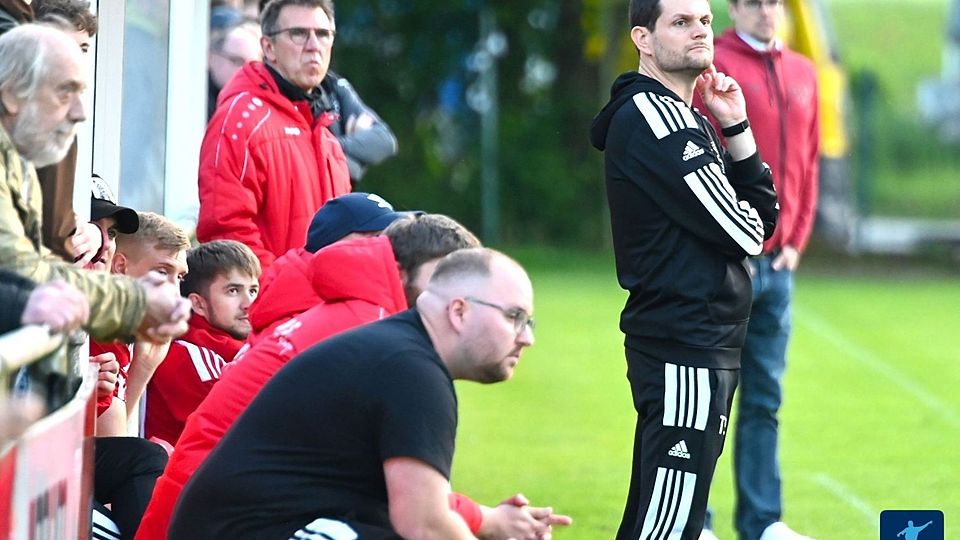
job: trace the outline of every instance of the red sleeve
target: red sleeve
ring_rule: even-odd
[[[803,182],[799,194],[796,222],[784,243],[794,247],[802,253],[805,249],[811,235],[815,220],[815,215],[819,189],[820,131],[819,102],[819,89],[814,83],[814,97],[812,101],[812,120],[809,126],[809,131],[805,136],[808,143],[805,149]],[[816,74],[811,65],[806,76],[816,79]]]
[[[320,119],[321,127],[313,131],[313,143],[321,161],[320,166],[321,184],[320,182],[321,199],[325,201],[351,192],[351,185],[349,169],[346,157],[339,141],[328,128],[329,121],[327,112]]]
[[[240,97],[231,107],[222,107],[210,122],[201,147],[198,180],[200,207],[196,231],[198,241],[203,242],[219,239],[229,239],[238,241],[250,247],[257,256],[264,268],[270,265],[276,257],[265,246],[256,220],[263,202],[263,194],[260,182],[263,171],[258,170],[258,160],[251,152],[250,140],[255,130],[251,126],[260,125],[269,114],[268,108],[252,106],[250,96]],[[246,118],[242,117],[243,112],[249,113]],[[234,126],[249,126],[242,129]]]
[[[99,398],[98,399],[96,405],[96,416],[98,417],[102,415],[109,407],[113,400],[114,396],[113,394],[108,394]]]
[[[113,353],[119,364],[119,369],[117,381],[114,391],[113,396],[98,399],[97,406],[97,416],[101,415],[109,406],[113,397],[118,397],[121,401],[125,401],[126,395],[126,385],[131,358],[129,346],[119,341],[104,343],[91,340],[89,346],[89,353],[91,357],[106,353]]]
[[[181,342],[174,342],[164,360],[158,367],[148,386],[145,432],[147,438],[156,437],[175,444],[183,430],[187,418],[205,398],[219,378],[224,362],[220,357],[208,349],[194,346],[192,352]]]
[[[475,535],[479,532],[483,518],[481,509],[478,503],[475,502],[465,495],[453,492],[448,495],[448,502],[451,509],[462,517],[468,526],[471,532]]]

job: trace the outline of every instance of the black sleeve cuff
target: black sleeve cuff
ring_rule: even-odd
[[[752,180],[761,176],[765,171],[768,168],[760,158],[759,152],[755,152],[754,154],[742,160],[731,163],[731,176],[733,180]]]

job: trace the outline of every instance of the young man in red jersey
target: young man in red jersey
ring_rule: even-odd
[[[230,240],[219,240],[202,244],[187,252],[187,264],[190,272],[181,284],[181,294],[191,301],[192,312],[187,333],[173,342],[164,360],[157,368],[148,385],[145,428],[145,437],[161,439],[172,445],[176,444],[187,418],[200,403],[220,377],[223,366],[232,360],[251,330],[248,312],[259,291],[260,263],[250,248],[238,242]]]

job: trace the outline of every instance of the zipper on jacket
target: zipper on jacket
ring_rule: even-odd
[[[772,54],[763,54],[766,66],[769,84],[770,89],[775,96],[777,108],[779,112],[778,117],[779,130],[780,134],[779,141],[778,172],[782,182],[786,182],[786,142],[787,120],[786,114],[789,106],[779,77],[778,77]]]

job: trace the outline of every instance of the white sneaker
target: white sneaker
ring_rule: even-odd
[[[814,540],[811,538],[798,533],[789,528],[784,522],[775,522],[767,527],[763,532],[759,540]]]
[[[715,535],[711,529],[704,528],[697,540],[719,540],[719,538]]]

